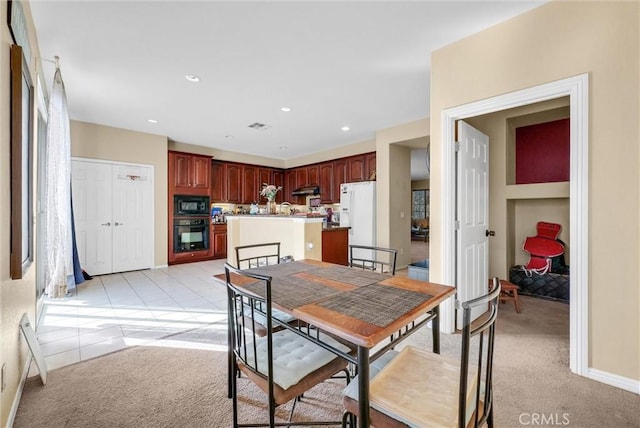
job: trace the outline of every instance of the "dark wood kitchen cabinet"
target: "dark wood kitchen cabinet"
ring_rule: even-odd
[[[211,203],[241,203],[241,194],[242,188],[241,184],[242,178],[242,166],[239,164],[223,162],[219,162],[213,161],[211,168]]]
[[[216,259],[221,259],[227,257],[227,225],[224,223],[213,223],[211,226],[211,237],[210,241],[212,258]]]
[[[226,186],[226,172],[225,163],[213,161],[211,167],[211,202],[222,202],[226,201],[226,194],[225,190]]]
[[[257,185],[258,181],[258,171],[257,167],[249,165],[242,165],[242,203],[249,204],[258,202],[260,197],[258,187]]]
[[[344,158],[333,161],[333,177],[332,198],[334,203],[340,203],[340,185],[347,182],[347,162],[345,158]]]
[[[348,265],[348,228],[330,228],[322,230],[322,261],[342,265]]]
[[[270,168],[258,167],[257,175],[258,179],[257,186],[258,192],[260,192],[265,184],[269,185],[273,184],[273,170]]]
[[[223,202],[234,203],[242,203],[242,165],[238,164],[230,163],[226,163],[226,189],[225,187],[226,194],[226,200]]]
[[[366,172],[365,159],[363,155],[358,155],[347,158],[347,176],[348,182],[357,182],[366,180]]]
[[[320,189],[321,203],[326,204],[330,204],[334,202],[333,176],[334,174],[333,162],[326,162],[319,165],[319,185]]]
[[[285,195],[285,174],[283,170],[273,170],[272,175],[272,184],[277,187],[281,187],[281,189],[276,195],[276,201],[278,204],[289,199],[289,195]]]
[[[368,153],[364,155],[365,163],[365,174],[366,180],[375,180],[375,174],[377,169],[376,162],[376,152],[371,152],[373,153]]]
[[[306,185],[319,185],[319,170],[320,164],[315,164],[307,167],[307,178],[305,186]]]
[[[211,170],[211,157],[207,156],[180,152],[168,151],[169,190],[170,194],[188,194],[209,195],[211,180],[210,176]]]

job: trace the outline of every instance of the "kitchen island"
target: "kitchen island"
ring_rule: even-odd
[[[235,267],[236,261],[235,247],[245,245],[275,242],[280,242],[280,257],[292,256],[294,260],[310,259],[322,261],[322,236],[324,216],[288,215],[227,215],[227,261]]]

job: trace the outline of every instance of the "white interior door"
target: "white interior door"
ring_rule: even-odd
[[[150,268],[153,267],[153,202],[152,197],[153,191],[152,168],[143,166],[113,165],[113,205],[112,209],[113,231],[113,271],[118,272]]]
[[[72,191],[74,215],[78,253],[82,268],[92,275],[98,275],[112,272],[112,231],[113,227],[112,218],[112,164],[87,161],[72,160]]]
[[[486,293],[488,284],[488,149],[489,137],[462,121],[457,122],[459,148],[456,161],[457,169],[457,182],[456,186],[457,196],[456,271],[457,298],[461,301],[466,301]],[[460,310],[457,316],[457,327],[462,328],[462,314]],[[471,314],[474,319],[485,310],[478,308],[477,313]]]

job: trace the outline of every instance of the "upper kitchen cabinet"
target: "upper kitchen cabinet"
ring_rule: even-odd
[[[211,202],[234,203],[242,203],[242,165],[231,163],[214,161],[211,165]]]
[[[376,152],[371,152],[373,153],[368,153],[364,155],[365,159],[365,164],[366,180],[376,180]]]
[[[364,181],[367,179],[366,172],[366,165],[364,155],[359,155],[347,158],[347,176],[348,182],[353,182]]]
[[[375,180],[376,162],[376,153],[374,152],[353,156],[346,158],[347,166],[347,177],[346,175],[347,182],[357,182],[362,181]]]
[[[334,184],[333,186],[334,173],[333,162],[326,162],[319,165],[319,185],[320,189],[321,203],[325,204],[329,204],[334,202]]]
[[[224,202],[227,200],[226,191],[225,192],[227,182],[226,177],[226,172],[225,163],[213,161],[211,167],[211,202]]]
[[[223,202],[234,203],[242,203],[242,165],[229,163],[226,166],[226,189],[225,187],[226,195],[226,200]]]
[[[211,158],[207,156],[178,152],[168,151],[168,164],[170,192],[174,194],[195,194],[208,195],[210,191],[211,177]]]
[[[264,184],[268,185],[273,184],[273,170],[270,168],[258,167],[257,173],[258,181],[257,185],[259,193],[262,189]]]
[[[243,203],[248,204],[255,203],[259,201],[260,197],[259,193],[262,187],[260,184],[260,190],[258,190],[258,168],[254,166],[248,165],[243,165],[242,170],[242,199]]]
[[[307,181],[305,185],[319,185],[319,172],[320,164],[312,164],[314,165],[310,165],[306,168],[307,170]]]
[[[332,198],[334,203],[340,203],[340,185],[347,182],[347,162],[346,158],[341,158],[333,161],[333,177],[332,194]]]
[[[285,189],[285,176],[284,171],[280,170],[273,170],[272,175],[272,184],[278,187],[282,188],[276,195],[276,202],[281,203],[284,201],[289,199],[285,194],[284,187]]]

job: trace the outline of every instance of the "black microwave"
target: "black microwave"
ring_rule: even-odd
[[[174,195],[174,216],[208,216],[210,207],[209,196],[180,195]]]

